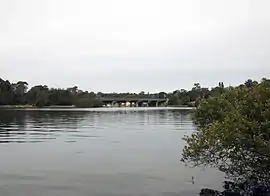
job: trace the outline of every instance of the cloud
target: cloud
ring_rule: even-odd
[[[269,76],[270,48],[270,24],[269,1],[241,0],[236,1],[230,0],[195,0],[185,1],[171,0],[167,1],[159,0],[102,0],[98,1],[90,0],[28,0],[22,1],[14,0],[0,2],[0,70],[2,77],[12,80],[25,80],[34,85],[42,83],[55,86],[64,87],[75,84],[86,89],[90,87],[98,91],[128,91],[132,89],[147,89],[151,91],[158,89],[169,90],[173,88],[186,88],[192,86],[194,82],[199,80],[207,85],[215,84],[222,79],[229,83],[234,84],[249,77],[259,78]]]

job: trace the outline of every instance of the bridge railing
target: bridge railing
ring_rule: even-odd
[[[167,100],[166,98],[162,98],[146,97],[100,97],[99,99],[102,101],[165,101]]]

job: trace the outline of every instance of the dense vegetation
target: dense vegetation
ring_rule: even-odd
[[[190,163],[195,166],[201,165],[217,167],[220,170],[226,173],[228,177],[236,183],[231,188],[236,192],[243,195],[265,195],[270,193],[270,80],[264,79],[260,82],[249,80],[240,86],[224,88],[222,93],[210,96],[199,103],[195,112],[194,120],[198,131],[185,138],[187,145],[184,149],[182,161]]]
[[[189,91],[185,90],[186,89],[177,90],[172,93],[170,93],[167,95],[169,99],[169,105],[180,106],[178,105],[189,106],[194,106],[202,99],[204,99],[210,96],[217,95],[221,94],[222,93],[224,89],[224,85],[223,82],[219,82],[218,86],[213,88],[210,90],[207,88],[203,88],[199,83],[195,83],[193,88]]]
[[[194,106],[202,100],[212,96],[220,95],[225,89],[223,82],[219,82],[217,86],[211,89],[206,88],[202,87],[199,83],[195,83],[193,88],[190,90],[180,89],[182,90],[176,90],[171,93],[160,92],[158,93],[145,93],[143,90],[139,93],[106,93],[98,92],[98,93],[79,90],[77,86],[72,87],[64,89],[50,88],[45,85],[37,85],[28,90],[28,82],[20,81],[16,83],[12,83],[7,80],[6,81],[0,78],[0,105],[24,105],[40,107],[49,106],[70,106],[72,105],[78,107],[101,107],[102,104],[99,98],[104,97],[114,97],[137,98],[168,98],[166,105],[173,106]]]
[[[90,92],[80,90],[76,87],[69,88],[65,89],[61,89],[49,88],[45,85],[39,85],[35,86],[28,90],[28,84],[25,82],[10,83],[9,81],[5,81],[0,78],[0,105],[31,105],[39,107],[50,106],[54,105],[61,106],[68,106],[75,105],[78,107],[98,107],[102,105],[96,98],[96,93]]]
[[[220,94],[220,93],[224,87],[223,83],[219,83],[219,85],[211,90],[207,88],[201,88],[199,83],[194,84],[194,87],[189,91],[183,89],[181,90],[176,90],[172,93],[168,93],[162,92],[150,94],[143,91],[139,93],[103,93],[99,92],[97,93],[79,90],[76,86],[71,88],[63,89],[50,88],[45,85],[37,85],[28,90],[28,82],[20,81],[16,83],[12,83],[7,80],[6,81],[0,78],[0,105],[29,105],[38,107],[51,106],[53,105],[58,106],[69,106],[73,105],[79,107],[99,107],[103,105],[99,99],[101,97],[119,97],[134,98],[138,97],[143,98],[168,98],[168,102],[167,105],[180,106],[180,105],[189,106],[194,106],[197,101],[204,98],[214,94]]]

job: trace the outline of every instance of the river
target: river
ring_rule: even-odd
[[[195,130],[191,118],[191,111],[177,108],[105,108],[100,109],[65,109],[59,110],[55,109],[31,110],[0,110],[0,196],[7,196],[163,196],[198,195],[201,188],[210,188],[219,189],[222,185],[223,175],[213,169],[189,168],[180,162],[182,148],[185,144],[182,139],[184,135],[189,135]]]

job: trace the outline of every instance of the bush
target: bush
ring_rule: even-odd
[[[99,100],[92,98],[80,98],[76,100],[75,105],[76,107],[83,108],[89,108],[98,107],[102,107],[102,102],[99,101]]]
[[[200,165],[217,167],[220,170],[226,173],[229,177],[237,182],[245,182],[251,179],[253,184],[269,184],[270,174],[270,81],[265,79],[261,83],[253,82],[247,82],[243,85],[236,87],[232,87],[225,89],[223,94],[210,97],[200,102],[195,113],[194,120],[198,130],[191,135],[184,138],[187,143],[183,151],[182,161],[188,162],[194,166]]]

